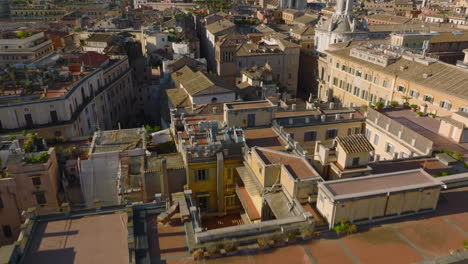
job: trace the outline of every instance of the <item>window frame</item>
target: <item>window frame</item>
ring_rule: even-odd
[[[309,131],[305,131],[304,134],[304,142],[309,142],[316,141],[317,139],[317,131],[313,130]],[[307,135],[309,135],[314,135],[311,137]]]
[[[208,169],[197,169],[195,174],[195,178],[197,182],[206,181],[208,180]]]
[[[338,129],[336,128],[330,128],[326,130],[325,140],[330,140],[336,138],[337,135],[338,137]],[[334,136],[330,136],[331,131],[334,131]]]

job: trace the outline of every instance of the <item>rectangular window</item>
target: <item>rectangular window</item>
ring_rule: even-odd
[[[54,123],[58,121],[58,118],[57,111],[53,110],[54,111],[50,111],[50,114],[52,122]]]
[[[196,180],[199,181],[204,181],[208,180],[208,170],[206,169],[200,169],[196,171]]]
[[[38,186],[41,185],[41,178],[39,177],[33,177],[32,180],[32,182],[34,186]]]
[[[433,97],[429,95],[424,95],[423,100],[424,101],[432,103],[433,101]]]
[[[356,72],[356,76],[361,77],[362,75],[362,71],[361,70],[357,70]]]
[[[358,127],[351,127],[353,128],[348,128],[348,135],[359,134],[360,132],[360,128]]]
[[[379,141],[379,136],[380,135],[376,134],[375,133],[373,143],[374,145],[378,145]]]
[[[237,203],[237,199],[235,195],[230,195],[232,196],[226,196],[226,206],[229,207],[235,206]]]
[[[346,87],[346,91],[349,92],[351,92],[352,86],[352,84],[348,83]]]
[[[199,195],[201,196],[197,196],[198,205],[201,210],[204,211],[208,209],[209,205],[209,196],[207,195]]]
[[[336,65],[336,69],[337,67],[339,70],[340,65],[337,61]]]
[[[335,76],[333,79],[333,85],[337,86],[338,84],[338,80]]]
[[[9,226],[11,225],[3,225],[2,227],[3,233],[5,237],[10,238],[13,236],[11,227]]]
[[[360,88],[356,87],[354,87],[353,95],[358,96],[359,96],[360,92]]]
[[[395,154],[394,153],[394,146],[390,143],[387,142],[385,148],[385,152],[389,153],[391,155]]]
[[[346,65],[342,65],[342,71],[346,71],[345,72],[347,71],[347,66]]]
[[[385,88],[389,87],[388,86],[388,80],[383,80],[383,82],[382,86]]]
[[[310,141],[316,141],[316,137],[317,135],[316,131],[308,131],[304,133],[304,140],[305,142]]]
[[[338,131],[337,129],[328,129],[326,132],[326,140],[334,139],[337,135]]]
[[[418,91],[413,89],[413,90],[410,91],[409,95],[413,98],[418,98],[419,94],[419,92]]]
[[[359,157],[354,157],[356,158],[353,158],[352,162],[352,166],[355,167],[359,165]]]
[[[343,89],[341,88],[345,87],[343,86],[344,84],[343,80],[340,80],[339,84],[339,88]]]
[[[37,203],[37,204],[42,205],[47,203],[46,200],[44,192],[37,192],[36,194],[35,192],[35,196]]]
[[[459,110],[461,112],[468,113],[468,107],[460,107]]]
[[[365,100],[367,100],[368,95],[368,91],[363,90],[361,93],[361,98]]]
[[[371,137],[371,131],[367,128],[366,127],[365,134],[366,137],[369,141]]]
[[[406,88],[404,86],[400,85],[397,87],[397,91],[400,92],[404,93],[406,90]]]
[[[373,84],[374,82],[374,84],[378,84],[379,79],[378,76],[374,76]]]
[[[441,101],[440,103],[440,107],[441,107],[447,110],[450,110],[452,106],[450,102],[443,100],[445,101]]]
[[[31,114],[25,114],[24,117],[25,117],[26,125],[27,127],[31,127],[33,126],[33,122]]]

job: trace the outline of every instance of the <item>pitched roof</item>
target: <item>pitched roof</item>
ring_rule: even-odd
[[[191,78],[194,72],[187,66],[185,66],[180,69],[172,73],[171,76],[172,79],[176,85],[177,86],[179,86],[181,82],[182,81]]]
[[[442,32],[435,35],[430,39],[430,43],[437,43],[456,42],[468,42],[468,32],[464,31],[455,31],[451,32]]]
[[[371,144],[363,134],[356,134],[352,135],[344,136],[339,136],[335,139],[341,147],[343,147],[344,151],[347,153],[356,153],[369,152],[374,150],[374,148]]]
[[[180,88],[175,88],[173,89],[168,89],[167,88],[166,93],[169,99],[173,106],[174,107],[178,108],[190,106],[191,104],[190,100],[187,94],[184,89]]]
[[[94,34],[90,36],[86,41],[101,42],[110,42],[114,38],[113,35],[105,34]]]
[[[366,17],[369,19],[383,21],[385,21],[400,24],[404,24],[409,22],[413,19],[411,18],[409,18],[400,16],[384,14],[376,14]]]
[[[221,80],[217,78],[212,76],[208,76],[201,72],[198,72],[191,74],[190,78],[185,78],[182,80],[180,82],[183,87],[189,94],[193,96],[203,92],[203,91],[212,90],[209,92],[213,94],[216,93],[220,93],[231,92]]]
[[[445,94],[467,100],[468,98],[468,89],[466,89],[468,81],[468,74],[464,69],[443,62],[437,61],[431,64],[427,65],[401,58],[386,67],[381,66],[350,56],[350,47],[346,47],[338,50],[328,51],[326,52],[330,54],[345,59],[350,62],[355,63],[374,70],[390,75],[396,75],[400,78],[420,85],[428,89],[441,92]],[[432,74],[429,78],[424,78],[423,73]],[[403,72],[401,69],[402,65],[405,69]]]
[[[315,30],[313,26],[306,26],[302,28],[298,28],[292,32],[301,36],[306,36],[315,35]]]
[[[80,55],[77,60],[79,63],[83,63],[86,66],[97,67],[102,65],[105,61],[109,60],[110,57],[106,55],[101,54],[93,51],[89,51],[81,55],[80,53]]]
[[[195,59],[185,56],[182,57],[174,61],[169,65],[168,66],[172,71],[173,72],[177,71],[181,69],[185,66],[187,66],[193,71],[199,70],[206,67],[205,66],[205,65]]]
[[[215,35],[227,29],[234,28],[235,26],[235,24],[228,20],[224,19],[217,21],[206,26],[206,30],[210,32],[211,34]]]

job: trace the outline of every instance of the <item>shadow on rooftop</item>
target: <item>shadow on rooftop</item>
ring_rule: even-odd
[[[24,264],[37,264],[60,263],[75,263],[75,259],[76,253],[74,248],[62,248],[64,249],[44,250],[32,252],[26,256]]]

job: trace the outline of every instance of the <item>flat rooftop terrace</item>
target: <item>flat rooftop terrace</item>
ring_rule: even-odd
[[[269,101],[265,100],[266,101],[259,101],[247,102],[229,103],[225,104],[228,109],[232,109],[236,110],[254,108],[271,107],[275,106]]]
[[[455,152],[459,152],[463,153],[466,159],[468,156],[468,143],[459,144],[444,137],[438,134],[438,132],[441,122],[438,118],[424,117],[420,117],[415,113],[408,109],[396,108],[398,109],[385,109],[380,112],[386,116],[394,120],[407,127],[430,140],[434,143],[433,149],[438,150],[449,150]]]
[[[32,237],[31,243],[26,252],[24,262],[26,264],[51,263],[78,263],[82,264],[103,263],[118,263],[125,264],[129,262],[127,221],[128,215],[124,212],[118,212],[109,214],[86,216],[77,218],[53,221],[42,221],[38,223]]]
[[[271,149],[276,150],[285,150],[286,144],[274,130],[270,127],[266,128],[262,128],[248,129],[243,130],[246,143],[249,147],[262,147]]]
[[[437,180],[421,169],[416,170],[411,170],[392,173],[380,174],[363,177],[353,178],[341,180],[330,181],[322,184],[334,197],[345,196],[352,196],[370,194],[385,193],[391,191],[427,187],[441,185],[441,182]]]
[[[100,153],[118,151],[130,150],[144,147],[144,142],[145,136],[144,129],[140,128],[132,129],[113,130],[96,132],[90,152],[93,153]]]

